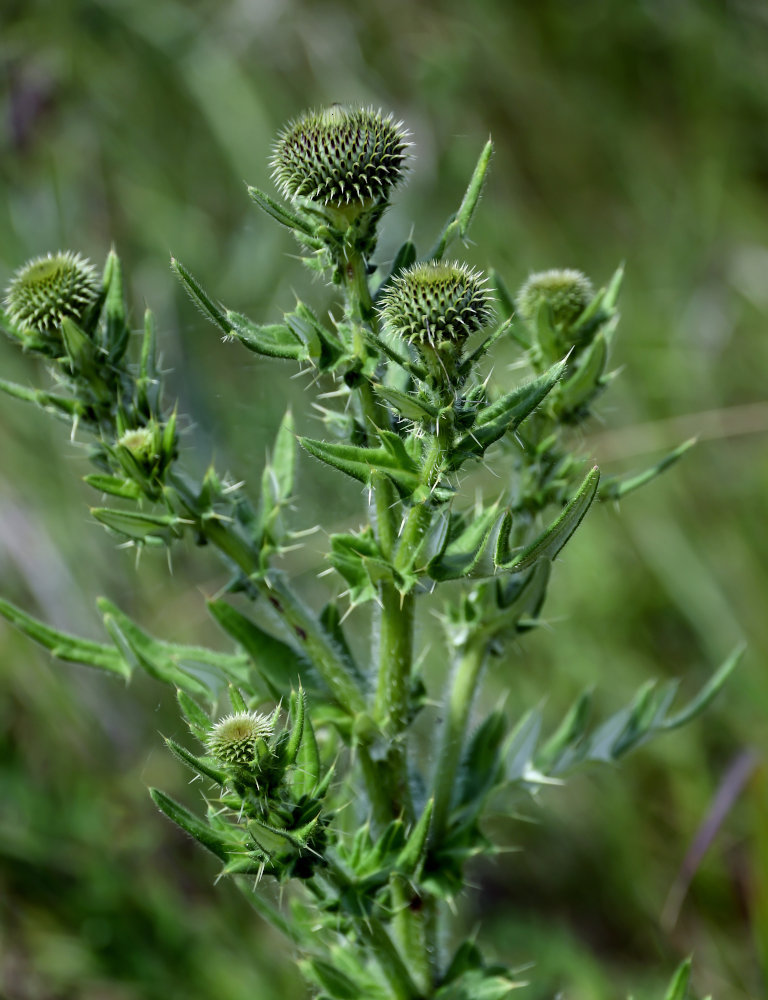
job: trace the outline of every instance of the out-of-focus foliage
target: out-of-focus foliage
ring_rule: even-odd
[[[256,484],[267,440],[285,407],[285,384],[219,341],[186,302],[165,266],[170,250],[241,311],[270,323],[298,280],[291,240],[249,206],[244,180],[269,190],[267,158],[277,127],[302,109],[335,101],[368,101],[406,120],[417,141],[412,182],[385,221],[382,248],[397,246],[414,217],[420,246],[430,244],[491,130],[498,155],[473,226],[472,264],[497,265],[513,288],[533,269],[576,266],[602,283],[626,259],[622,330],[612,361],[624,366],[618,431],[589,426],[585,444],[609,472],[641,467],[692,433],[703,440],[670,474],[620,506],[595,511],[554,578],[551,629],[523,643],[513,669],[491,670],[488,697],[529,704],[546,695],[545,715],[558,719],[578,689],[599,679],[604,709],[617,707],[648,676],[694,674],[745,637],[750,650],[725,699],[702,721],[640,753],[616,776],[601,773],[543,795],[525,818],[548,812],[546,825],[499,821],[501,839],[524,848],[475,873],[474,915],[505,960],[521,964],[540,954],[535,997],[562,991],[575,999],[662,995],[664,976],[686,953],[695,952],[694,988],[724,998],[754,995],[768,970],[768,795],[765,776],[768,632],[765,523],[768,336],[768,14],[759,0],[716,5],[683,0],[479,3],[209,2],[7,2],[0,17],[3,122],[0,137],[0,284],[25,258],[69,245],[99,260],[114,240],[132,276],[137,323],[146,298],[159,315],[174,389],[202,421],[186,431],[202,457],[242,454],[251,465],[232,469]],[[175,713],[147,681],[132,688],[47,663],[3,628],[0,686],[0,986],[9,997],[278,997],[296,989],[287,960],[274,967],[265,928],[234,893],[208,891],[186,865],[192,855],[152,810],[143,786],[179,782],[157,731],[172,735]],[[0,403],[0,565],[4,595],[34,603],[52,624],[94,634],[93,597],[104,592],[153,628],[162,596],[162,633],[186,642],[205,638],[189,588],[213,594],[222,580],[216,568],[190,580],[182,554],[171,582],[160,559],[134,595],[128,563],[87,520],[79,478],[87,469],[60,429],[5,398]],[[757,765],[728,808],[710,849],[687,876],[683,860],[718,791],[739,786],[736,762],[751,748]],[[3,377],[31,382],[29,362],[0,344]],[[55,831],[42,824],[43,804],[73,799]],[[336,484],[314,467],[302,481],[315,494]],[[341,531],[352,500],[325,496]],[[321,309],[326,293],[308,278],[302,294]],[[200,953],[201,931],[221,944]],[[304,550],[307,583],[318,568]]]

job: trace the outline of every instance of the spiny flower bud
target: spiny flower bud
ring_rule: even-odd
[[[540,304],[545,301],[550,305],[555,325],[565,328],[575,322],[593,297],[593,287],[590,281],[582,272],[572,269],[553,269],[546,271],[532,274],[518,292],[516,303],[518,311],[524,320],[531,322],[535,319]]]
[[[215,724],[207,738],[206,743],[209,752],[223,762],[243,766],[251,765],[263,756],[265,751],[260,743],[270,738],[274,730],[269,717],[255,712],[239,712],[225,717]]]
[[[145,460],[152,457],[155,449],[156,437],[156,430],[152,427],[145,426],[127,431],[120,436],[117,443],[128,450],[139,460]]]
[[[443,345],[461,346],[471,334],[485,326],[493,316],[491,297],[485,286],[486,280],[480,273],[459,262],[447,263],[433,261],[413,265],[396,277],[383,296],[381,315],[387,329],[417,346],[439,348]]]
[[[12,323],[23,329],[28,329],[40,334],[48,334],[60,327],[63,319],[67,317],[77,322],[81,321],[87,309],[95,300],[100,291],[96,271],[88,260],[69,250],[34,258],[17,271],[8,287],[4,303]]]
[[[326,109],[308,112],[289,124],[279,136],[273,152],[272,163],[274,180],[287,199],[304,198],[329,206],[340,207],[358,205],[363,208],[386,199],[390,190],[402,179],[408,146],[407,133],[400,122],[394,122],[392,116],[383,117],[379,110],[334,106]]]

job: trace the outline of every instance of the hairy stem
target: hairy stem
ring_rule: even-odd
[[[482,635],[469,639],[456,663],[444,719],[437,765],[435,773],[435,802],[432,822],[431,837],[432,843],[439,843],[447,829],[453,797],[455,790],[467,726],[479,679],[487,654],[487,641]]]

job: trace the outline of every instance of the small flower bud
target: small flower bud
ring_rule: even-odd
[[[401,124],[373,109],[347,108],[336,105],[318,112],[310,111],[288,125],[278,138],[272,157],[273,177],[286,199],[304,198],[334,208],[355,207],[364,209],[387,198],[390,190],[402,179],[408,147],[407,133]]]
[[[151,460],[154,456],[156,433],[152,427],[141,427],[136,429],[129,430],[122,434],[117,443],[131,452],[138,461],[143,462]]]
[[[571,269],[553,269],[546,271],[532,274],[520,289],[516,299],[517,310],[525,321],[532,322],[541,303],[546,302],[550,305],[555,325],[562,328],[567,327],[575,322],[593,297],[593,286],[587,277],[580,271]]]
[[[263,742],[270,738],[273,732],[272,722],[268,716],[253,712],[241,712],[224,717],[215,724],[207,738],[206,745],[210,753],[224,763],[243,766],[252,765],[262,759],[266,751]]]
[[[401,273],[384,294],[381,315],[387,329],[418,347],[429,347],[439,350],[444,344],[460,348],[471,334],[485,326],[493,316],[491,297],[485,286],[486,279],[480,273],[461,263],[428,262],[416,264]]]
[[[100,291],[96,272],[91,263],[71,250],[34,258],[18,270],[9,284],[4,302],[11,322],[17,326],[43,335],[53,333],[61,324],[63,319],[67,317],[79,323],[90,305],[94,302]]]

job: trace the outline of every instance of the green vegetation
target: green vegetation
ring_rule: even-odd
[[[578,268],[605,285],[620,259],[626,260],[621,329],[611,364],[623,364],[622,391],[604,399],[612,430],[587,423],[584,446],[610,472],[639,472],[689,436],[701,436],[696,450],[638,498],[593,510],[555,572],[547,615],[553,630],[525,638],[514,669],[488,685],[485,709],[504,696],[510,715],[540,701],[550,730],[585,685],[594,685],[597,718],[614,712],[648,677],[682,677],[692,693],[734,645],[746,637],[750,651],[722,701],[691,727],[646,748],[614,773],[593,774],[545,791],[524,810],[537,825],[491,823],[494,840],[525,849],[474,869],[467,932],[478,922],[500,959],[522,966],[536,956],[533,996],[661,996],[666,972],[693,951],[695,991],[725,997],[757,994],[768,957],[764,753],[765,549],[764,513],[766,189],[766,27],[758,4],[720,10],[697,4],[610,7],[591,0],[581,6],[479,4],[468,23],[466,6],[294,7],[248,14],[236,5],[29,4],[8,10],[0,44],[8,114],[0,169],[3,284],[22,260],[69,244],[97,260],[113,238],[125,263],[134,324],[147,299],[157,311],[171,390],[199,423],[182,429],[185,448],[239,474],[245,454],[254,490],[287,396],[267,364],[218,343],[159,264],[173,247],[221,298],[254,318],[274,316],[292,303],[291,286],[321,315],[332,299],[284,259],[296,250],[289,237],[245,204],[242,180],[269,188],[267,157],[275,131],[300,108],[348,98],[394,108],[419,138],[410,184],[386,220],[377,257],[393,256],[406,219],[414,218],[420,246],[439,230],[491,130],[497,150],[463,258],[482,270],[493,264],[513,289],[532,271],[559,265]],[[9,629],[4,631],[0,942],[8,996],[283,996],[298,988],[288,961],[272,971],[275,944],[235,892],[202,877],[200,854],[160,821],[142,789],[154,784],[195,806],[157,732],[183,740],[174,703],[155,682],[136,677],[127,696],[119,682],[45,661]],[[218,641],[213,627],[199,620],[199,591],[212,597],[226,581],[213,559],[193,564],[193,550],[176,549],[170,582],[164,557],[146,555],[140,573],[82,515],[93,491],[75,482],[90,469],[68,442],[66,429],[6,398],[1,426],[3,594],[65,630],[100,637],[92,602],[102,592],[153,633],[188,645]],[[314,464],[300,475],[298,523],[317,503],[333,513],[334,531],[355,527],[357,498]],[[682,861],[720,786],[734,791],[710,850],[687,870]],[[311,540],[284,562],[313,596],[322,545]],[[34,364],[5,345],[2,377],[26,386],[39,383]],[[426,659],[424,680],[436,691],[440,664]],[[511,343],[496,375],[518,355]],[[354,633],[365,612],[359,609],[346,624]]]

